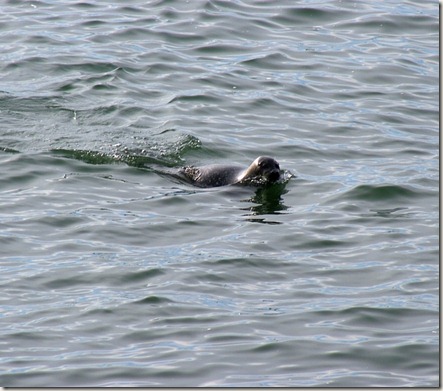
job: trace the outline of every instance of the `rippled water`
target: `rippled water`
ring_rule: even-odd
[[[1,386],[439,386],[439,242],[438,2],[429,1],[195,1],[10,1],[3,3],[0,15],[0,114],[0,259],[2,270],[0,381]],[[246,166],[259,155],[273,155],[284,169],[295,175],[287,183],[259,189],[231,187],[199,190],[168,175],[183,165],[233,161]]]

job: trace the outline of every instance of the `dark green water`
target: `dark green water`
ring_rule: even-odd
[[[2,274],[0,386],[293,386],[439,386],[439,204],[438,3],[430,1],[284,1],[274,2],[244,1],[75,1],[5,1],[0,16],[0,258]],[[186,164],[234,163],[247,165],[259,155],[270,155],[295,176],[286,183],[262,189],[230,187],[202,190],[181,182],[166,173]]]

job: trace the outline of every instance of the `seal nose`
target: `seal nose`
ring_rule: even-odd
[[[280,178],[280,170],[276,169],[272,171],[271,171],[268,178],[269,178],[270,181],[275,182],[279,180]]]

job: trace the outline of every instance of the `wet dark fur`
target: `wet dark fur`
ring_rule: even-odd
[[[198,167],[190,166],[180,169],[179,173],[189,182],[196,186],[203,187],[217,187],[235,184],[256,185],[263,185],[269,183],[274,183],[280,179],[280,169],[279,165],[273,158],[260,156],[246,170],[244,167],[233,165],[223,165],[221,164]]]

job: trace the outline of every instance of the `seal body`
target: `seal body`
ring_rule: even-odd
[[[182,168],[179,172],[182,177],[193,185],[200,187],[216,187],[236,184],[253,185],[258,186],[276,182],[280,179],[280,168],[278,162],[270,157],[260,156],[247,168],[235,165],[228,165],[218,164],[199,167],[190,166]]]

